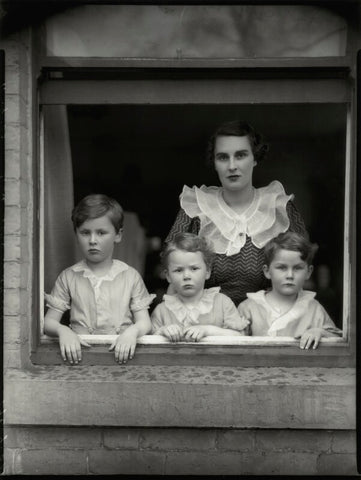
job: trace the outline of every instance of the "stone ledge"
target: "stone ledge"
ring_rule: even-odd
[[[323,429],[354,429],[356,408],[355,401],[355,370],[350,368],[258,368],[224,367],[128,366],[96,367],[39,367],[27,372],[10,368],[5,377],[4,401],[5,413],[5,425],[85,425],[163,427],[205,427]]]

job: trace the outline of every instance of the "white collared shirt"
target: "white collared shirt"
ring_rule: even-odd
[[[263,290],[253,293],[247,293],[247,299],[238,305],[238,310],[241,315],[250,322],[251,331],[253,336],[289,336],[296,337],[303,334],[308,328],[320,328],[326,330],[335,335],[339,336],[343,333],[336,326],[325,310],[315,298],[315,292],[304,290],[300,291],[295,302],[287,312],[282,313],[270,304],[267,299],[267,292]]]
[[[89,268],[84,260],[64,270],[57,279],[50,295],[45,293],[46,306],[63,313],[70,308],[71,328],[78,334],[118,334],[133,322],[132,312],[147,309],[155,296],[149,294],[139,273],[133,268],[121,261],[113,259],[111,267],[107,273],[101,277],[97,277]]]

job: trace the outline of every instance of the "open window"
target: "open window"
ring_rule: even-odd
[[[40,232],[40,297],[51,288],[59,272],[79,259],[73,236],[70,214],[73,205],[88,193],[101,192],[116,198],[126,211],[124,239],[115,255],[140,271],[150,292],[156,293],[159,302],[167,286],[159,268],[159,251],[179,209],[178,196],[184,185],[218,184],[216,174],[206,166],[205,151],[208,138],[221,122],[238,118],[245,119],[263,134],[270,147],[268,158],[254,171],[254,185],[260,187],[275,179],[280,180],[288,193],[294,193],[296,204],[304,219],[311,238],[319,247],[309,288],[318,292],[317,296],[343,333],[342,339],[323,339],[318,352],[300,351],[296,340],[291,338],[241,337],[232,338],[208,337],[196,345],[171,345],[159,336],[142,337],[134,362],[179,363],[193,348],[201,362],[216,363],[256,364],[266,356],[268,364],[287,362],[296,356],[307,364],[318,359],[340,365],[348,362],[353,327],[350,323],[351,287],[351,260],[353,172],[353,115],[352,90],[346,68],[317,69],[310,74],[307,69],[247,72],[242,69],[152,69],[146,71],[120,68],[110,73],[95,70],[86,74],[76,69],[45,69],[40,86]],[[40,345],[32,356],[35,363],[43,360],[54,342],[42,334],[42,317],[40,325]],[[94,346],[93,353],[87,353],[90,362],[99,362],[99,355],[111,338],[89,336]],[[100,363],[113,361],[109,354]]]

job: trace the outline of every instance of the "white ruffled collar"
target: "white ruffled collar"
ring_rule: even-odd
[[[166,307],[173,313],[177,320],[185,326],[195,325],[199,323],[198,320],[199,316],[210,312],[213,308],[215,295],[219,293],[221,287],[212,287],[214,288],[204,289],[203,294],[197,305],[193,305],[189,306],[183,303],[178,295],[170,295],[164,294],[163,299]]]
[[[252,202],[245,212],[238,214],[223,201],[222,188],[213,186],[209,187],[203,185],[199,188],[195,186],[191,188],[185,185],[180,196],[180,205],[190,218],[199,217],[200,221],[200,229],[199,234],[205,236],[211,240],[216,253],[230,256],[238,253],[245,244],[247,234],[251,239],[252,243],[258,248],[263,248],[266,243],[280,233],[289,230],[289,220],[286,209],[286,205],[293,195],[286,195],[282,184],[275,180],[265,187],[254,189],[254,196]]]
[[[281,314],[267,301],[265,289],[254,293],[247,293],[247,297],[254,301],[265,308],[269,315],[269,319],[271,323],[270,327],[267,333],[271,336],[276,336],[278,331],[282,330],[288,326],[292,322],[298,319],[306,313],[309,307],[309,303],[314,299],[316,293],[308,290],[301,290],[293,306],[286,313]]]
[[[110,268],[106,274],[102,276],[96,276],[93,272],[88,266],[85,260],[82,260],[70,268],[75,272],[83,272],[83,276],[92,280],[97,284],[101,283],[103,281],[107,280],[112,281],[120,273],[129,269],[127,264],[119,260],[113,259],[112,264]]]

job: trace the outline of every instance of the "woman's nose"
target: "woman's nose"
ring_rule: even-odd
[[[232,156],[230,156],[229,163],[229,168],[230,170],[234,170],[236,168],[235,161],[234,157]]]

